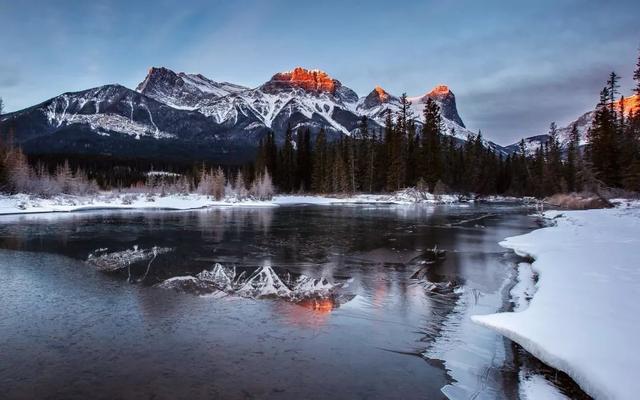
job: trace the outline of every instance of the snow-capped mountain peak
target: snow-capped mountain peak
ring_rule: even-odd
[[[36,106],[5,116],[0,123],[17,126],[20,145],[33,151],[83,152],[100,154],[170,156],[186,159],[203,156],[237,161],[237,157],[250,157],[262,137],[269,131],[274,131],[278,142],[283,143],[287,129],[309,129],[314,136],[323,128],[330,141],[357,132],[362,118],[368,117],[372,131],[380,132],[384,125],[386,113],[397,113],[400,107],[400,99],[378,86],[363,98],[324,71],[299,67],[275,74],[261,86],[252,89],[224,82],[217,82],[198,74],[178,73],[163,67],[152,67],[134,92],[122,86],[110,85],[75,93],[66,93]],[[454,93],[445,85],[440,85],[424,95],[410,99],[413,117],[418,125],[422,123],[424,103],[431,97],[441,106],[445,133],[461,140],[474,133],[466,129],[457,112]]]
[[[182,72],[177,73],[169,69],[162,67],[152,67],[143,81],[135,88],[139,92],[175,108],[193,110],[201,106],[208,100],[226,96],[230,94],[240,92],[248,89],[246,87],[226,82],[217,82],[205,77],[200,74],[189,74]]]

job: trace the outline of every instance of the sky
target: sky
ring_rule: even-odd
[[[596,105],[599,92],[612,70],[622,76],[621,93],[629,95],[633,86],[632,75],[640,46],[640,1],[537,0],[533,1],[399,1],[291,1],[287,0],[181,1],[139,1],[62,0],[56,1],[0,0],[0,93],[7,111],[16,111],[68,91],[80,90],[115,82],[134,89],[151,66],[163,66],[178,71],[200,73],[212,79],[255,87],[267,81],[274,73],[298,66],[322,69],[364,97],[378,84],[393,94],[421,95],[439,83],[448,85],[455,94],[460,115],[469,129],[482,131],[484,136],[506,146],[522,137],[545,133],[553,120],[562,127]]]

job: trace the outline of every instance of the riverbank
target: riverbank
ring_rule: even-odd
[[[217,201],[211,197],[197,194],[174,194],[163,196],[157,194],[105,192],[89,196],[60,195],[49,198],[41,198],[26,194],[0,195],[0,215],[57,212],[68,212],[92,210],[129,209],[156,210],[188,210],[221,207],[274,207],[282,205],[307,204],[325,205],[340,204],[457,204],[473,202],[471,198],[453,194],[441,195],[434,195],[408,189],[390,194],[361,194],[350,196],[290,195],[275,196],[270,200],[262,201],[250,199],[238,200],[234,198],[229,198]],[[487,200],[492,202],[507,201],[511,202],[518,201],[511,198],[497,198],[492,197]]]
[[[500,244],[506,248],[513,249],[517,254],[534,258],[531,275],[526,269],[519,273],[519,287],[511,293],[517,297],[515,312],[501,313],[472,317],[473,321],[496,331],[516,342],[533,355],[550,366],[565,372],[575,380],[585,392],[597,399],[635,399],[640,391],[640,382],[637,378],[640,367],[640,349],[635,345],[640,327],[640,305],[635,297],[640,290],[640,202],[616,201],[616,208],[579,211],[548,211],[544,216],[553,221],[554,225],[524,235],[507,238]]]

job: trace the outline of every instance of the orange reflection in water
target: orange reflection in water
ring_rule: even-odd
[[[295,304],[314,311],[321,314],[325,314],[330,313],[333,309],[337,308],[337,303],[333,299],[329,298],[313,298],[309,299],[305,299]]]
[[[318,328],[326,324],[330,316],[330,313],[339,306],[338,302],[331,298],[308,298],[295,303],[281,302],[275,302],[277,313],[281,315],[284,322],[290,325],[307,328]]]

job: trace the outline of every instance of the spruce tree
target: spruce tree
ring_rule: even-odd
[[[612,113],[612,96],[616,92],[611,90],[615,87],[615,80],[610,80],[607,86],[601,91],[600,100],[595,112],[591,128],[588,133],[589,139],[589,143],[587,149],[587,156],[597,180],[598,179],[607,186],[618,186],[619,182],[619,165],[618,160],[619,154],[618,143],[618,129],[615,109]]]
[[[562,186],[567,186],[559,184],[563,178],[562,173],[562,152],[560,146],[557,129],[555,122],[551,122],[549,133],[547,162],[548,166],[545,178],[547,181],[547,194],[553,194],[563,189]]]
[[[423,110],[424,122],[421,135],[422,155],[422,162],[421,175],[425,180],[429,188],[433,189],[436,183],[441,177],[442,172],[441,147],[441,143],[442,119],[439,106],[434,100],[428,98]]]
[[[295,151],[293,145],[294,144],[292,131],[290,125],[285,132],[285,140],[279,158],[280,162],[277,168],[280,188],[284,193],[291,193],[294,189],[296,173],[295,156]]]
[[[316,138],[313,155],[312,179],[311,177],[313,191],[317,193],[325,193],[329,191],[325,184],[326,180],[326,169],[328,168],[327,161],[327,152],[326,135],[324,129],[321,128]]]
[[[568,189],[570,192],[579,191],[577,179],[578,166],[580,157],[579,143],[580,137],[577,125],[574,123],[571,130],[567,150],[567,160],[565,168],[565,179],[567,183]]]
[[[636,84],[634,91],[637,96],[640,96],[640,54],[639,54],[637,62],[635,72],[634,70],[633,78]],[[639,112],[635,110],[634,110],[634,112]]]

